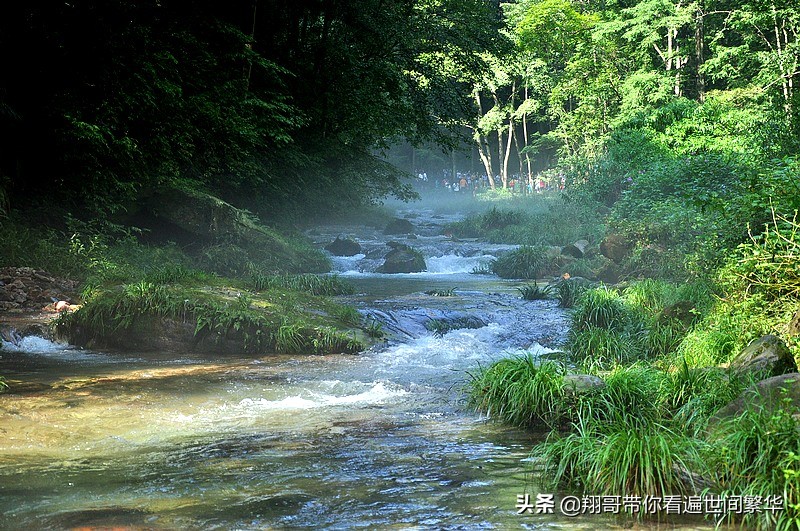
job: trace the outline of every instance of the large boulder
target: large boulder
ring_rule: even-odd
[[[44,271],[26,267],[5,267],[0,269],[0,323],[6,317],[13,313],[20,314],[56,310],[49,307],[60,301],[77,301],[76,293],[79,283],[76,281],[55,277]]]
[[[600,242],[600,253],[606,257],[617,263],[620,263],[628,253],[631,247],[631,243],[621,234],[609,234]]]
[[[573,395],[579,395],[593,393],[603,389],[607,385],[605,381],[597,376],[584,374],[569,374],[564,376],[563,381],[564,387],[564,391]]]
[[[618,264],[610,260],[607,260],[596,273],[597,280],[607,284],[614,284],[618,283],[622,274],[622,269]]]
[[[156,234],[203,251],[202,255],[214,255],[207,267],[223,274],[242,274],[249,262],[266,271],[315,272],[326,272],[330,270],[330,262],[321,251],[303,243],[299,237],[290,239],[263,225],[250,213],[211,195],[196,190],[178,189],[168,189],[157,193],[148,200],[146,206],[136,214],[137,226],[151,229],[151,233]],[[244,251],[243,259],[234,261],[229,255],[234,246]],[[217,258],[224,258],[222,266],[217,267]]]
[[[571,244],[562,247],[561,252],[562,254],[571,256],[579,259],[584,257],[587,253],[590,244],[588,240],[579,240]]]
[[[426,271],[427,267],[423,256],[420,252],[405,245],[396,245],[384,258],[384,263],[376,271],[380,273],[410,273]]]
[[[361,253],[361,247],[359,243],[350,238],[341,238],[337,236],[335,240],[326,246],[325,249],[336,256],[353,256]]]
[[[730,368],[737,373],[752,372],[760,372],[769,376],[773,376],[797,371],[797,365],[791,353],[785,343],[775,335],[766,335],[754,341],[731,361]]]
[[[723,407],[715,414],[710,423],[712,429],[719,421],[737,416],[749,409],[763,408],[768,411],[772,411],[786,405],[786,399],[793,407],[800,407],[800,373],[794,372],[771,377],[761,381],[749,387],[737,398]]]
[[[384,229],[384,234],[390,235],[405,234],[409,234],[414,233],[415,229],[412,223],[406,219],[400,218],[395,218],[389,222]]]
[[[800,335],[800,309],[794,313],[794,314],[788,326],[788,336],[795,336]]]

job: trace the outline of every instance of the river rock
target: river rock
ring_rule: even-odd
[[[561,251],[561,247],[555,246],[548,246],[545,251],[546,257],[551,260],[556,259],[561,256],[562,252]]]
[[[731,361],[730,368],[738,373],[759,371],[771,376],[797,371],[797,366],[793,356],[784,342],[775,335],[766,335],[754,341]]]
[[[784,406],[784,399],[788,399],[793,407],[800,407],[800,373],[794,372],[771,377],[761,381],[749,387],[737,398],[720,409],[709,422],[709,427],[712,432],[719,421],[737,416],[747,409],[762,408],[771,411]]]
[[[600,253],[606,257],[617,263],[620,263],[628,253],[631,247],[631,243],[621,234],[609,234],[600,242]]]
[[[788,330],[787,332],[789,336],[795,336],[800,335],[800,309],[794,313],[794,314],[788,326]]]
[[[658,317],[659,322],[664,323],[676,320],[688,325],[696,319],[697,315],[695,311],[695,306],[691,301],[681,300],[666,306],[660,313]]]
[[[389,222],[384,229],[384,234],[390,235],[405,234],[409,234],[413,233],[415,229],[413,224],[406,219],[400,218],[395,218]]]
[[[586,255],[588,248],[590,244],[587,240],[579,240],[561,248],[561,253],[565,255],[573,256],[575,258],[582,258]]]
[[[376,271],[380,273],[410,273],[426,271],[427,267],[423,255],[418,251],[402,244],[397,244],[384,258],[384,262]]]
[[[361,244],[350,238],[341,238],[337,236],[335,240],[326,246],[325,249],[336,256],[353,256],[361,253]]]
[[[578,395],[596,392],[606,387],[606,382],[597,376],[584,374],[569,374],[564,376],[564,391],[574,395]]]
[[[313,250],[301,249],[273,230],[260,224],[257,218],[250,213],[209,194],[194,190],[180,189],[169,189],[161,191],[149,198],[144,208],[137,212],[135,220],[138,226],[149,228],[160,237],[202,249],[202,256],[213,257],[205,262],[207,267],[222,274],[241,274],[251,263],[266,271],[284,269],[289,263],[295,268],[302,267],[303,272],[328,272],[331,265],[322,253],[316,254]],[[244,250],[243,257],[235,257],[230,253],[236,253],[234,246]],[[223,263],[217,268],[217,258]]]
[[[0,269],[0,312],[23,313],[50,312],[55,310],[51,307],[55,301],[63,300],[68,302],[77,300],[76,290],[77,292],[78,282],[53,276],[44,271],[26,267],[6,267]]]
[[[596,278],[600,281],[607,284],[615,284],[619,281],[622,274],[622,269],[618,264],[610,260],[606,260],[596,274]]]

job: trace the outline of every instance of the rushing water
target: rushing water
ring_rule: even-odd
[[[393,338],[383,347],[350,356],[182,358],[169,354],[124,355],[74,350],[36,338],[26,338],[20,346],[3,345],[0,372],[12,382],[15,391],[0,397],[0,527],[14,529],[49,528],[247,529],[290,528],[500,529],[597,529],[614,524],[612,519],[596,516],[573,520],[557,515],[516,515],[517,494],[538,492],[529,475],[526,457],[536,437],[487,420],[465,408],[463,388],[471,369],[523,348],[539,354],[563,341],[567,317],[551,301],[521,302],[514,284],[468,272],[505,247],[452,241],[438,234],[446,219],[429,212],[417,215],[419,238],[408,241],[425,253],[430,272],[404,275],[373,274],[387,238],[374,229],[330,226],[310,234],[322,244],[341,233],[355,235],[364,245],[364,255],[335,260],[337,271],[355,284],[360,294],[347,299],[366,315],[382,322]],[[465,316],[479,317],[487,326],[433,335],[424,326],[429,319]],[[428,289],[453,289],[451,298],[426,295]]]

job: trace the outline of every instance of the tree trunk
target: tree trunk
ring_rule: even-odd
[[[527,124],[527,113],[523,115],[523,134],[524,138],[523,142],[524,146],[523,149],[528,148],[529,144],[529,140]],[[525,152],[525,157],[527,165],[527,171],[528,183],[533,187],[532,173],[530,155],[528,151]],[[529,88],[526,82],[525,89],[525,102],[527,102],[529,97]]]
[[[505,151],[505,155],[503,161],[503,172],[507,181],[508,178],[508,164],[510,156],[514,130],[513,121],[513,115],[510,115],[508,125],[508,134],[506,146]]]
[[[495,182],[493,176],[493,165],[490,147],[486,138],[482,135],[477,126],[474,129],[474,138],[478,146],[478,150],[486,172],[491,189],[495,189]],[[483,117],[483,107],[479,89],[476,87],[473,92],[479,112],[479,116]]]
[[[702,70],[704,63],[704,6],[702,0],[698,5],[695,17],[695,49],[696,71],[696,88],[698,95],[698,101],[703,102],[705,98],[705,79]]]

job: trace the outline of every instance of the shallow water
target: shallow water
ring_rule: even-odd
[[[483,246],[476,242],[452,242],[436,234],[444,220],[423,212],[419,217],[426,225],[414,245],[424,250],[432,272],[406,275],[372,274],[377,260],[364,257],[337,261],[338,270],[356,285],[360,294],[345,299],[393,329],[393,339],[385,346],[354,356],[179,358],[170,354],[115,354],[74,350],[31,337],[18,349],[6,344],[0,360],[0,372],[12,383],[13,392],[0,397],[0,526],[11,529],[105,527],[172,529],[368,528],[423,529],[595,529],[630,525],[602,515],[572,519],[558,515],[517,515],[517,494],[540,492],[529,476],[528,452],[538,436],[498,424],[466,409],[463,390],[470,370],[521,348],[540,354],[564,340],[567,318],[552,301],[521,302],[514,283],[467,272],[503,246]],[[425,320],[463,314],[479,316],[488,326],[452,331],[438,338],[425,329]],[[387,239],[374,230],[349,228],[373,252]],[[343,227],[318,230],[314,237],[330,241]],[[426,290],[455,288],[453,297],[426,296]]]

